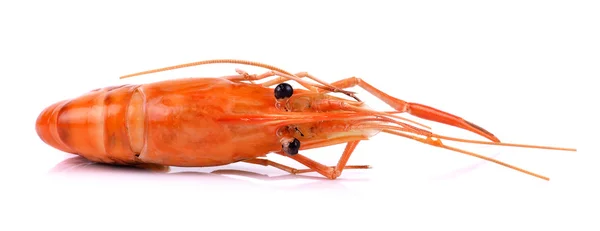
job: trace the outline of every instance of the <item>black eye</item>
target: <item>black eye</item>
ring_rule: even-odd
[[[277,85],[275,89],[274,90],[274,95],[276,99],[282,99],[291,97],[293,94],[293,89],[291,85],[287,83],[282,83],[278,85]]]
[[[298,139],[294,138],[294,140],[287,145],[289,146],[285,147],[285,145],[283,148],[285,153],[286,152],[288,154],[293,155],[297,154],[300,148],[300,142]]]

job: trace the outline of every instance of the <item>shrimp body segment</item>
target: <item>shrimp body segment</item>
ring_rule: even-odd
[[[153,165],[192,167],[218,166],[242,161],[248,163],[275,167],[293,174],[309,172],[316,172],[330,179],[338,178],[344,169],[366,169],[367,165],[346,165],[358,143],[382,132],[411,139],[426,144],[477,157],[544,179],[548,178],[484,156],[442,144],[442,139],[471,143],[575,151],[574,149],[503,143],[491,133],[480,127],[457,116],[422,104],[406,102],[388,95],[359,78],[351,77],[330,84],[304,72],[294,74],[269,65],[249,61],[225,59],[203,61],[143,72],[126,77],[190,66],[215,63],[233,63],[257,66],[269,69],[266,73],[251,75],[237,68],[238,75],[209,78],[185,78],[138,85],[125,85],[101,88],[87,93],[73,99],[60,101],[42,110],[36,121],[36,132],[43,142],[61,151],[78,155],[95,162],[123,165]],[[475,141],[439,135],[431,131],[428,126],[400,116],[402,113],[460,128],[477,134],[490,141]],[[305,150],[345,143],[346,147],[336,166],[326,166],[299,153]],[[360,87],[389,105],[394,111],[378,111],[369,108],[346,88]],[[293,159],[308,168],[297,169],[262,158],[270,153],[279,154]],[[307,89],[293,88],[285,81],[295,81]],[[342,93],[351,98],[343,98],[337,93]]]

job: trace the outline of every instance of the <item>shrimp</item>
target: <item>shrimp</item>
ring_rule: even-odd
[[[145,165],[191,167],[219,166],[240,162],[274,167],[292,174],[315,172],[328,179],[337,179],[345,169],[369,169],[370,165],[347,165],[348,160],[359,143],[382,132],[414,140],[429,145],[480,158],[545,180],[549,178],[488,157],[444,144],[441,140],[450,140],[468,143],[572,151],[577,149],[504,143],[492,133],[475,124],[455,115],[422,104],[409,102],[388,95],[360,78],[350,77],[331,83],[326,82],[306,72],[292,73],[271,65],[250,61],[231,59],[216,59],[178,65],[121,76],[120,79],[192,66],[220,63],[239,64],[264,68],[269,70],[261,74],[250,74],[241,69],[235,69],[237,74],[210,78],[184,78],[144,84],[127,84],[96,89],[73,99],[60,101],[42,110],[36,121],[36,131],[41,140],[50,146],[64,152],[75,154],[94,162],[119,165]],[[484,141],[457,138],[436,134],[426,125],[399,115],[403,113],[466,130],[488,140]],[[345,143],[345,148],[337,164],[329,167],[299,153],[307,150]],[[365,90],[394,109],[393,111],[379,111],[371,109],[352,92],[347,89],[357,86]],[[281,155],[292,159],[307,168],[297,169],[267,159],[266,155],[271,153]],[[295,89],[286,81],[294,81],[304,87]]]

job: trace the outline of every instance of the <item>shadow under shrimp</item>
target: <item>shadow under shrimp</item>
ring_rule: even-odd
[[[194,170],[186,170],[185,167],[183,171],[174,171],[168,166],[151,165],[129,166],[112,165],[93,162],[79,156],[68,158],[59,163],[48,172],[52,175],[75,175],[77,176],[89,174],[100,175],[116,175],[120,176],[125,175],[154,175],[160,177],[166,176],[169,177],[190,178],[190,180],[207,179],[213,179],[233,181],[244,181],[240,179],[232,176],[243,177],[258,180],[270,181],[283,180],[291,180],[298,179],[322,181],[329,185],[334,184],[338,184],[343,181],[364,181],[367,179],[349,179],[343,178],[333,181],[324,178],[320,176],[286,174],[280,175],[272,176],[247,170],[218,167],[205,167],[200,170],[195,171],[200,168],[190,168]]]

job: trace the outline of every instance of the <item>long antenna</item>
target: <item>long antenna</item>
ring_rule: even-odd
[[[502,146],[519,147],[526,148],[547,149],[552,150],[571,151],[575,152],[577,150],[574,148],[555,147],[547,146],[532,145],[524,144],[509,143],[499,142],[501,143],[494,142],[482,141],[465,139],[446,136],[439,135],[435,134],[430,135],[436,138],[455,141],[467,143],[482,144],[493,145]]]
[[[212,60],[206,60],[177,65],[161,68],[150,70],[140,72],[126,75],[119,77],[122,79],[141,75],[154,73],[183,68],[202,65],[211,64],[225,63],[236,64],[241,64],[253,66],[260,67],[272,70],[293,76],[293,74],[280,68],[271,65],[258,62],[244,60],[232,59],[214,59]]]
[[[479,141],[468,140],[432,134],[425,138],[414,135],[388,129],[385,129],[381,131],[391,134],[404,137],[418,141],[423,143],[442,148],[461,153],[475,157],[498,164],[512,169],[535,177],[543,179],[548,181],[549,178],[509,164],[498,160],[475,153],[460,149],[450,146],[443,144],[440,139],[445,139],[471,143],[475,143],[495,145],[499,145],[521,147],[537,148],[548,149],[560,150],[575,151],[575,149],[567,148],[560,148],[540,146],[529,145],[515,144],[499,143]],[[439,138],[434,140],[432,137]]]

